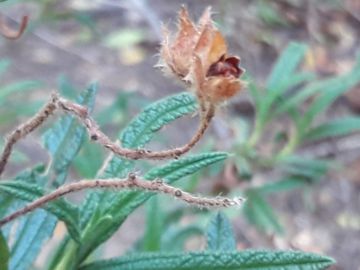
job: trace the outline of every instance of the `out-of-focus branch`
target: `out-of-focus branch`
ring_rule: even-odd
[[[8,39],[15,40],[21,37],[25,30],[28,24],[29,18],[27,15],[24,15],[21,20],[19,28],[16,30],[13,29],[9,27],[4,17],[0,16],[0,34],[6,38]]]

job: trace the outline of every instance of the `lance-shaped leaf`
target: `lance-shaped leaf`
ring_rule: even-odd
[[[328,257],[310,253],[305,253],[294,251],[263,251],[250,250],[239,252],[215,252],[211,251],[183,253],[155,253],[135,254],[130,256],[126,256],[115,259],[109,260],[98,261],[80,268],[80,270],[95,270],[99,269],[106,270],[200,270],[269,270],[275,269],[288,270],[322,270],[333,264],[334,260]]]
[[[154,195],[154,193],[143,192],[139,191],[128,191],[126,192],[122,192],[120,196],[109,205],[104,205],[104,207],[108,207],[107,215],[110,215],[114,219],[106,226],[102,224],[101,227],[95,225],[96,230],[98,230],[98,234],[90,233],[88,237],[84,241],[80,258],[87,255],[91,251],[110,237],[114,233],[116,232],[119,227],[134,210]],[[229,154],[222,152],[216,152],[212,153],[208,153],[191,156],[174,161],[164,166],[150,170],[144,177],[145,179],[152,180],[156,178],[161,178],[167,183],[171,184],[180,179],[188,175],[190,175],[203,168],[209,165],[223,160],[227,158]]]
[[[44,183],[54,179],[53,185],[59,185],[63,183],[67,174],[68,169],[72,160],[76,155],[82,143],[85,130],[78,122],[75,118],[69,115],[65,115],[60,121],[55,124],[54,128],[48,131],[45,137],[45,144],[52,155],[52,163],[48,175],[44,176],[37,175],[33,180],[30,174],[28,180],[23,177],[23,182]],[[28,215],[19,219],[14,244],[11,249],[10,269],[23,270],[29,269],[33,261],[39,253],[44,241],[51,236],[55,227],[57,222],[57,218],[51,214],[41,209],[39,209]],[[95,90],[94,84],[78,98],[79,103],[91,108],[94,102]],[[17,206],[22,208],[23,205]]]
[[[153,137],[156,132],[164,126],[179,118],[196,110],[196,100],[194,96],[188,93],[183,93],[165,98],[150,105],[132,121],[130,123],[119,136],[122,146],[129,148],[140,148],[145,146]],[[87,198],[82,208],[82,224],[87,225],[89,219],[95,211],[107,212],[109,206],[104,206],[104,204],[110,205],[118,194],[104,191],[99,191],[97,192],[92,192]],[[127,173],[132,170],[134,166],[134,162],[130,160],[117,157],[113,157],[107,164],[105,171],[100,177],[104,178],[117,177],[125,177]]]
[[[231,251],[236,249],[236,243],[232,227],[227,217],[223,213],[219,212],[211,219],[207,232],[207,249],[215,251],[215,250],[224,251]]]
[[[65,222],[70,233],[73,238],[78,241],[80,240],[80,234],[78,228],[78,208],[68,202],[64,198],[60,198],[44,205],[43,208],[47,210],[54,215],[61,221]],[[31,202],[45,195],[43,188],[36,184],[29,183],[20,181],[0,181],[0,191],[9,195],[13,197],[27,202]]]

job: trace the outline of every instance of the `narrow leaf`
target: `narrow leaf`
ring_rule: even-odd
[[[291,42],[287,47],[282,53],[275,64],[269,77],[267,81],[266,87],[269,92],[271,96],[278,95],[286,88],[286,84],[290,82],[289,80],[302,59],[303,59],[305,53],[307,49],[306,45],[299,43]]]
[[[98,228],[99,234],[93,239],[95,242],[86,241],[88,250],[83,251],[85,256],[89,252],[108,239],[119,227],[134,210],[145,202],[155,194],[152,193],[137,191],[128,191],[118,194],[117,198],[107,205],[101,205],[106,209],[108,209],[107,214],[113,217],[113,221],[106,226],[102,225],[102,227]],[[188,175],[190,175],[203,168],[209,165],[223,160],[227,158],[229,154],[222,152],[217,152],[213,153],[206,153],[192,156],[173,161],[164,166],[150,170],[143,178],[151,180],[159,177],[168,183],[171,184],[180,179]]]
[[[260,231],[267,232],[275,232],[280,234],[283,233],[283,229],[272,209],[268,202],[266,202],[261,193],[255,189],[251,189],[246,191],[246,196],[247,200],[243,208],[244,213],[249,222],[256,226]]]
[[[269,112],[274,102],[284,94],[294,83],[298,83],[304,80],[304,75],[296,76],[294,73],[301,60],[302,60],[307,49],[306,45],[300,43],[296,43],[292,42],[288,46],[280,56],[275,64],[269,77],[266,84],[266,95],[261,105],[258,109],[258,117],[259,125],[263,126],[267,120],[271,115]],[[305,75],[305,79],[308,77]]]
[[[303,122],[302,124],[304,128],[310,126],[314,118],[320,113],[324,111],[340,96],[345,92],[350,89],[358,83],[360,82],[360,54],[357,59],[357,62],[351,72],[340,77],[328,88],[323,90],[320,96],[316,99],[314,101],[310,106],[304,116]]]
[[[16,243],[12,246],[11,250],[10,269],[19,270],[25,270],[29,269],[33,261],[36,257],[43,246],[44,241],[51,236],[55,227],[57,222],[56,218],[42,210],[43,209],[39,209],[25,217],[18,220],[19,224],[17,231]]]
[[[291,177],[286,177],[278,181],[267,183],[259,187],[256,187],[256,191],[257,190],[263,194],[270,193],[276,193],[281,192],[288,191],[301,187],[303,187],[309,183],[303,179],[304,178],[293,176],[289,176]]]
[[[41,209],[38,209],[32,213],[19,219],[19,224],[17,227],[15,243],[11,249],[10,269],[23,270],[28,270],[34,260],[43,246],[43,242],[52,235],[57,222],[57,218]],[[53,186],[60,185],[65,181],[67,171],[81,144],[86,130],[72,116],[66,115],[58,122],[54,126],[45,136],[44,143],[52,155],[52,164],[46,176],[47,181],[50,178],[53,182]],[[79,103],[84,104],[91,108],[94,100],[95,86],[91,86],[79,99]],[[44,183],[43,179],[37,179],[41,176],[36,176],[35,183]]]
[[[181,117],[187,114],[194,112],[196,108],[196,101],[194,96],[188,93],[183,93],[165,98],[150,105],[132,121],[130,123],[119,136],[123,147],[132,148],[144,147],[153,137],[156,132],[164,126]],[[119,196],[119,193],[115,194],[107,191],[97,191],[89,194],[82,208],[82,224],[86,224],[87,222],[95,211],[93,207],[97,206],[99,211],[103,212],[107,212],[109,206],[104,206],[105,203],[110,206],[115,197]],[[118,177],[124,177],[134,168],[134,162],[130,160],[118,157],[114,157],[108,162],[104,173],[99,176],[103,178]]]
[[[211,219],[207,232],[207,249],[210,250],[217,251],[215,250],[222,251],[229,251],[236,250],[236,243],[232,227],[227,217],[223,213],[219,212]]]
[[[145,234],[143,240],[143,246],[142,251],[159,251],[161,247],[161,236],[163,231],[164,223],[163,225],[164,217],[164,213],[162,209],[161,205],[157,196],[153,196],[148,202],[146,206],[147,206],[147,214]]]
[[[44,145],[52,155],[51,171],[53,171],[55,175],[61,175],[65,173],[78,152],[83,142],[86,132],[85,128],[81,125],[75,117],[67,115],[60,119],[44,136]],[[94,104],[96,89],[96,85],[92,84],[78,99],[77,102],[86,106],[91,110]],[[61,184],[58,180],[56,184]]]
[[[339,136],[348,135],[353,132],[360,130],[360,117],[354,117],[350,116],[345,118],[332,120],[324,124],[318,126],[311,129],[304,135],[304,139],[308,141],[318,140],[328,138]]]
[[[150,105],[132,121],[120,135],[120,139],[123,146],[129,148],[143,147],[153,138],[154,134],[164,126],[179,118],[196,110],[196,101],[193,95],[186,93],[182,93],[177,95],[171,96],[156,102]],[[114,157],[109,164],[109,165],[105,172],[105,177],[111,177],[124,176],[123,171],[123,167],[129,167],[129,162],[117,157]]]
[[[75,240],[79,241],[80,235],[78,228],[78,209],[63,198],[60,198],[56,200],[48,203],[43,207],[58,218],[65,223],[71,235]],[[45,194],[43,188],[36,184],[29,183],[20,181],[0,181],[0,192],[3,192],[11,196],[24,201],[31,202],[41,197]]]
[[[80,268],[80,270],[95,270],[99,269],[106,270],[194,270],[235,270],[268,270],[272,269],[291,270],[320,270],[325,269],[330,265],[334,264],[334,260],[328,257],[310,253],[305,253],[294,251],[264,251],[249,250],[240,252],[213,252],[209,251],[201,252],[179,253],[149,253],[139,254],[121,257],[117,259],[98,261]]]

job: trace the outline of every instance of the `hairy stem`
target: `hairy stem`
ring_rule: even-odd
[[[130,173],[127,178],[123,179],[89,180],[84,180],[77,182],[64,185],[58,188],[49,194],[45,195],[30,203],[23,208],[0,220],[0,227],[15,219],[28,213],[42,206],[67,194],[79,191],[86,189],[99,188],[123,189],[142,190],[152,192],[165,194],[181,200],[189,204],[204,208],[223,208],[240,205],[245,200],[242,198],[234,198],[232,199],[224,197],[220,197],[210,198],[193,195],[180,189],[164,183],[162,179],[157,179],[150,181],[141,178],[132,173]]]
[[[16,128],[16,129],[7,136],[6,141],[0,160],[0,176],[3,171],[7,163],[12,151],[14,145],[22,138],[23,138],[30,133],[40,126],[49,116],[53,114],[56,109],[56,102],[58,98],[57,94],[53,94],[50,101],[38,112],[30,119]]]
[[[113,153],[129,159],[154,159],[158,160],[172,158],[176,158],[186,153],[201,139],[209,125],[214,115],[215,111],[214,106],[210,106],[202,117],[200,124],[196,132],[188,143],[180,147],[161,151],[152,151],[144,149],[130,149],[122,147],[116,143],[112,142],[110,138],[100,130],[99,126],[89,114],[87,108],[83,106],[60,97],[56,94],[53,94],[51,100],[33,117],[25,123],[16,128],[8,137],[2,154],[0,158],[0,175],[1,175],[7,163],[13,148],[14,144],[37,128],[57,109],[59,109],[67,113],[75,115],[78,119],[86,128],[89,135],[92,140],[100,144],[104,147],[108,149]]]

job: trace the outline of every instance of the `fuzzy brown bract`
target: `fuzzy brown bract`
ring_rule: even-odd
[[[183,6],[179,12],[178,27],[178,32],[173,36],[165,26],[163,28],[164,38],[160,52],[160,65],[165,72],[173,74],[182,81],[190,88],[195,90],[195,92],[202,103],[217,104],[232,97],[240,91],[244,87],[244,83],[238,78],[244,73],[244,69],[239,67],[240,61],[239,57],[229,55],[226,42],[222,34],[215,26],[211,18],[211,7],[207,7],[196,25],[190,18],[187,9]]]

